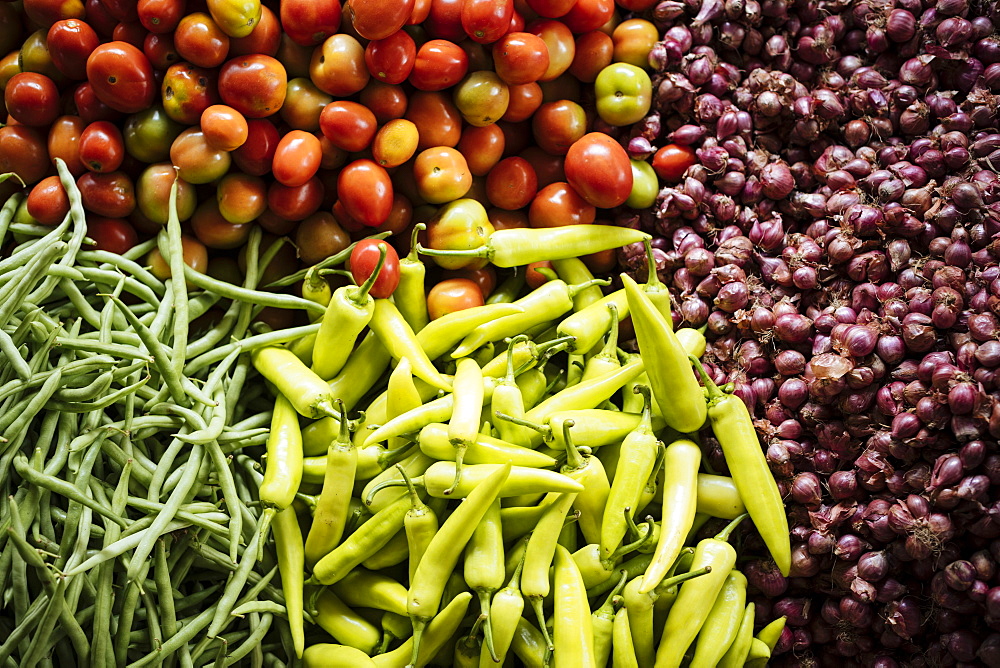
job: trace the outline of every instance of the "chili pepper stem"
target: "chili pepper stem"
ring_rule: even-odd
[[[733,519],[720,533],[715,536],[715,540],[728,541],[729,537],[732,532],[748,515],[748,513],[744,513]]]
[[[374,284],[377,280],[384,265],[387,251],[387,245],[381,242],[378,246],[380,255],[374,270],[370,276],[351,294],[350,299],[360,308],[366,304],[369,298],[369,293]]]
[[[263,557],[263,548],[269,534],[272,521],[278,510],[272,507],[267,507],[262,513],[258,530],[260,538],[258,542],[259,546],[257,560],[260,561]]]
[[[611,284],[611,279],[599,279],[595,278],[584,282],[567,286],[567,290],[571,298],[583,290],[593,286],[607,286]]]
[[[474,249],[462,250],[436,249],[425,247],[418,243],[416,247],[419,254],[435,257],[481,258],[490,259],[493,252],[491,247],[485,245]]]
[[[549,658],[554,650],[554,644],[545,623],[545,617],[543,607],[543,598],[538,596],[530,596],[529,602],[536,615],[546,646],[546,657],[545,664],[549,665]]]
[[[517,417],[508,415],[500,411],[495,411],[494,415],[499,419],[507,421],[520,426],[530,428],[542,434],[544,440],[551,441],[551,428],[547,425],[543,425]]]
[[[474,623],[472,628],[469,633],[470,637],[474,636],[481,625],[483,629],[484,642],[491,657],[494,662],[499,663],[500,661],[494,647],[492,632],[492,626],[489,614],[490,606],[490,592],[486,590],[479,590],[477,593],[480,603],[481,613]]]
[[[427,226],[425,222],[420,222],[415,224],[411,232],[411,246],[410,251],[406,257],[407,260],[413,262],[420,262],[419,253],[419,244],[418,239],[420,232],[426,230]]]
[[[408,484],[402,480],[390,479],[382,482],[372,487],[372,488],[366,496],[364,502],[366,506],[370,506],[376,494],[383,489],[394,487],[402,487]],[[418,484],[415,480],[410,480],[410,484]]]
[[[602,563],[608,571],[618,559],[629,553],[642,547],[649,542],[653,534],[655,522],[651,516],[647,516],[644,523],[648,529],[643,533],[631,517],[631,508],[626,508],[625,513],[626,521],[629,529],[635,532],[638,537],[634,542],[617,547],[607,559],[602,560]]]
[[[456,445],[455,474],[452,484],[443,493],[447,496],[452,495],[460,483],[464,464],[464,458],[468,448],[469,443],[465,440]]]
[[[724,397],[725,394],[708,375],[699,359],[689,354],[689,358],[694,366],[704,385],[708,402],[711,404]]]
[[[708,574],[712,572],[712,566],[709,565],[699,569],[671,577],[664,580],[660,584],[656,589],[658,591],[663,591],[689,580]]]
[[[411,617],[411,621],[413,626],[413,647],[410,661],[405,668],[416,668],[419,655],[420,644],[428,621]]]

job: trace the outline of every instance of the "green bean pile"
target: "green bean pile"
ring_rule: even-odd
[[[87,249],[86,222],[78,190],[64,164],[57,160],[58,173],[71,201],[71,212],[58,227],[13,223],[24,196],[15,194],[0,210],[0,241],[8,250],[0,264],[0,491],[0,666],[285,666],[293,653],[272,543],[263,544],[256,495],[261,476],[257,462],[243,452],[267,441],[271,401],[261,383],[247,382],[253,371],[245,351],[310,334],[315,326],[277,332],[255,331],[251,321],[263,306],[316,309],[316,304],[295,297],[256,290],[258,277],[279,246],[262,251],[259,231],[249,238],[245,283],[239,287],[184,269],[176,208],[159,236],[121,255]],[[157,245],[171,267],[171,279],[162,283],[140,262]],[[191,323],[214,307],[223,315],[212,328],[198,332]]]

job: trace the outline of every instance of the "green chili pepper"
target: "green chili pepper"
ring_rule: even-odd
[[[407,494],[404,490],[394,489],[407,486],[399,470],[399,466],[403,467],[406,474],[411,480],[422,475],[435,461],[420,452],[415,452],[401,460],[396,466],[388,469],[366,483],[361,492],[361,498],[364,502],[366,507],[373,512],[377,512],[396,499]]]
[[[733,479],[729,477],[703,473],[698,473],[697,480],[697,512],[718,518],[731,520],[747,511],[744,503],[737,490]]]
[[[607,475],[600,460],[590,454],[585,455],[579,450],[571,433],[576,424],[571,418],[562,422],[564,447],[566,455],[566,464],[560,468],[560,472],[579,483],[582,487],[574,502],[574,507],[580,514],[578,520],[580,529],[586,543],[598,543],[601,537],[603,517],[611,489]]]
[[[323,485],[313,516],[313,520],[305,542],[305,562],[311,567],[324,556],[335,548],[342,537],[348,516],[358,458],[358,454],[350,438],[349,423],[343,403],[338,401],[340,409],[340,431],[337,437],[329,446],[327,452]]]
[[[666,621],[656,653],[656,667],[663,668],[679,666],[691,643],[700,631],[715,601],[736,561],[736,551],[727,541],[730,533],[746,516],[742,516],[733,521],[715,537],[702,540],[696,546],[691,565],[692,571],[710,566],[711,572],[681,586]]]
[[[627,527],[624,515],[627,509],[636,509],[639,503],[643,488],[653,471],[657,456],[658,441],[652,429],[650,392],[648,387],[641,386],[637,388],[643,395],[644,405],[641,422],[625,439],[622,444],[619,459],[602,519],[600,543],[602,556],[608,558],[619,545],[626,532]]]
[[[417,340],[430,358],[435,359],[441,356],[482,324],[490,322],[496,319],[524,312],[520,305],[502,303],[474,307],[450,313],[432,321],[417,333]]]
[[[342,400],[349,411],[353,409],[368,392],[388,367],[392,357],[375,333],[370,331],[362,340],[347,361],[340,373],[328,383],[331,396]]]
[[[289,400],[299,414],[313,419],[325,416],[336,416],[331,389],[327,383],[306,366],[289,350],[273,346],[268,346],[252,350],[251,360],[255,368]]]
[[[470,592],[462,592],[455,596],[424,628],[421,638],[411,637],[393,651],[373,657],[374,664],[379,668],[416,668],[427,665],[431,660],[454,635],[464,618],[472,597]]]
[[[740,571],[733,569],[728,575],[699,633],[694,655],[689,665],[695,668],[715,668],[736,637],[744,615],[746,600],[747,579]]]
[[[708,398],[708,414],[714,434],[721,446],[735,484],[751,518],[782,574],[787,576],[790,568],[791,552],[788,522],[781,495],[759,442],[753,422],[746,405],[736,396],[722,392],[708,376],[698,362],[696,367],[705,385]]]
[[[653,590],[660,582],[677,559],[684,545],[688,533],[693,523],[697,504],[697,478],[701,460],[701,450],[693,441],[682,439],[670,444],[665,450],[663,468],[665,473],[660,532],[653,559],[643,578],[639,591],[643,594]]]
[[[688,354],[697,358],[701,358],[704,354],[707,346],[707,341],[704,334],[706,327],[704,325],[700,328],[693,328],[687,327],[676,330],[676,335],[682,346],[688,353]]]
[[[606,341],[603,348],[588,359],[585,364],[581,381],[586,381],[609,373],[621,367],[621,363],[619,359],[617,346],[618,340],[618,326],[617,307],[613,304],[609,304],[608,308],[611,313],[611,323]]]
[[[413,368],[413,374],[428,383],[446,391],[451,391],[451,383],[436,370],[427,354],[421,346],[409,324],[405,321],[393,302],[388,299],[376,299],[370,327],[393,358],[398,360],[404,357],[408,358]]]
[[[652,394],[660,413],[668,426],[682,433],[694,432],[701,428],[706,418],[706,406],[696,378],[692,372],[688,355],[667,321],[637,284],[624,273],[622,277],[628,297],[630,309],[639,347],[650,382]]]
[[[630,628],[630,621],[627,608],[622,608],[616,613],[613,625],[612,668],[639,668]]]
[[[585,585],[588,590],[604,583],[613,577],[617,565],[625,555],[641,549],[655,537],[653,529],[654,523],[652,517],[648,517],[643,525],[646,531],[637,531],[637,539],[631,543],[627,543],[618,547],[608,558],[602,557],[599,543],[590,543],[575,551],[573,557],[584,579]],[[635,526],[629,515],[631,526]]]
[[[330,590],[350,607],[368,607],[393,613],[397,615],[406,616],[407,589],[397,581],[383,573],[370,571],[362,568],[355,568],[338,581],[330,585]]]
[[[515,635],[512,641],[511,648],[526,668],[548,668],[548,648],[544,637],[539,629],[523,617],[518,620]]]
[[[497,656],[493,641],[493,632],[490,617],[490,598],[505,584],[504,552],[499,497],[490,506],[473,533],[465,548],[463,573],[467,584],[478,596],[481,612],[473,631],[482,623],[484,631],[485,649],[492,657]],[[481,652],[476,650],[476,662],[477,666]]]
[[[671,297],[669,289],[659,278],[650,239],[645,239],[644,243],[647,262],[647,280],[641,287],[643,291],[668,324],[673,328]]]
[[[556,545],[554,561],[554,604],[553,651],[558,664],[586,668],[596,668],[597,664],[594,650],[592,618],[586,600],[586,592],[581,575],[569,552],[562,545]]]
[[[429,544],[411,581],[408,599],[408,612],[413,622],[414,632],[411,664],[417,665],[421,638],[427,624],[437,613],[446,581],[445,574],[451,572],[476,527],[493,503],[511,472],[511,466],[507,464],[499,467],[474,488],[444,523]]]
[[[508,462],[516,466],[544,468],[555,466],[556,460],[548,455],[534,450],[481,434],[477,434],[475,441],[469,444],[465,454],[465,464],[502,464]],[[456,450],[449,440],[447,426],[441,423],[431,423],[420,430],[417,440],[420,450],[430,457],[440,460],[453,460],[456,455]]]
[[[289,507],[277,513],[273,521],[273,531],[286,610],[292,637],[294,650],[297,657],[301,658],[304,650],[303,593],[304,552],[302,535],[294,508]]]
[[[505,414],[523,418],[525,411],[524,400],[521,389],[517,381],[517,370],[514,364],[513,348],[517,343],[528,339],[524,334],[512,337],[508,345],[507,366],[506,375],[499,379],[494,390],[491,402],[491,413],[499,411]],[[501,420],[496,422],[496,427],[502,439],[510,443],[519,443],[526,439],[527,427],[508,421]]]
[[[407,487],[411,503],[411,507],[404,517],[403,526],[408,548],[409,564],[409,581],[412,581],[416,569],[428,546],[439,528],[438,517],[434,510],[424,503],[402,466],[396,465]]]
[[[771,655],[771,649],[762,641],[756,638],[752,638],[750,647],[745,664],[747,666],[766,666],[767,662]]]
[[[524,410],[529,410],[535,406],[545,395],[548,384],[548,380],[545,375],[544,371],[536,367],[522,372],[517,375],[516,382],[521,394]],[[517,432],[523,434],[527,432]]]
[[[480,248],[469,250],[440,250],[418,247],[421,253],[433,256],[474,257],[486,258],[496,266],[506,268],[525,265],[533,262],[571,258],[620,247],[650,238],[647,233],[623,227],[591,224],[587,225],[573,225],[551,228],[514,228],[494,231]]]
[[[777,644],[784,630],[786,622],[786,617],[782,616],[770,623],[758,632],[757,636],[751,640],[751,646],[748,650],[747,660],[745,665],[755,668],[762,668],[766,665],[771,652]],[[756,642],[763,643],[763,647],[756,645]],[[768,649],[766,655],[764,649]]]
[[[479,434],[482,410],[484,403],[484,381],[481,367],[473,358],[463,358],[458,363],[453,381],[454,393],[454,405],[451,418],[447,427],[449,440],[456,451],[455,459],[456,485],[461,475],[465,454],[470,444],[476,441]]]
[[[574,352],[585,354],[595,348],[612,325],[613,316],[608,307],[613,304],[617,310],[615,315],[620,321],[629,315],[629,307],[626,293],[623,289],[613,292],[562,320],[557,327],[557,334],[564,336],[572,336],[575,340],[572,348]]]
[[[739,624],[735,638],[718,663],[719,668],[743,668],[753,639],[753,631],[755,616],[755,604],[751,602],[746,606]]]
[[[297,413],[288,399],[283,395],[278,395],[275,401],[267,444],[267,457],[263,481],[260,486],[259,493],[260,502],[266,508],[262,518],[262,531],[265,531],[276,512],[288,508],[294,500],[302,475],[302,442]]]
[[[415,332],[419,332],[429,323],[425,287],[425,279],[426,269],[424,263],[420,260],[417,249],[417,239],[420,232],[426,229],[426,224],[421,222],[414,225],[411,234],[411,249],[409,254],[399,260],[399,282],[393,293],[393,300],[403,317]]]
[[[374,668],[378,665],[364,652],[356,648],[345,645],[326,643],[313,644],[304,651],[303,660],[305,668]]]
[[[523,566],[523,557],[519,562],[507,585],[493,595],[489,610],[489,623],[488,628],[490,641],[481,649],[479,664],[480,668],[492,667],[497,664],[503,664],[515,635],[518,623],[524,610],[524,602],[520,587],[520,577]]]
[[[352,609],[330,590],[326,589],[316,599],[316,605],[313,615],[315,622],[338,642],[361,650],[367,654],[371,654],[380,642],[381,634],[374,625]]]
[[[585,263],[577,257],[552,260],[553,267],[558,278],[569,284],[587,283],[595,278]],[[604,295],[598,286],[594,285],[579,292],[574,298],[574,311],[579,311],[601,299]]]
[[[312,301],[324,307],[328,306],[332,296],[330,285],[326,278],[314,267],[310,267],[306,273],[301,287],[302,297],[307,300]],[[314,322],[322,318],[323,313],[311,313],[310,320]]]
[[[624,572],[618,583],[600,607],[592,612],[591,618],[593,633],[593,648],[595,659],[595,665],[603,667],[607,665],[611,655],[612,648],[614,620],[617,614],[618,609],[622,607],[622,600],[619,594],[627,581]]]

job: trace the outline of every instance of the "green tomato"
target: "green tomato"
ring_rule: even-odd
[[[659,188],[659,181],[656,174],[651,165],[647,162],[634,159],[630,161],[633,177],[633,183],[631,191],[624,205],[633,209],[645,209],[650,207],[655,203]]]
[[[651,106],[652,86],[648,73],[639,67],[626,63],[619,62],[610,64],[601,70],[594,83],[597,111],[602,120],[610,125],[619,126],[629,125],[639,121],[646,116]]]
[[[168,160],[170,148],[173,141],[187,127],[169,117],[162,106],[156,105],[128,117],[123,128],[123,138],[127,153],[141,162],[152,163]]]

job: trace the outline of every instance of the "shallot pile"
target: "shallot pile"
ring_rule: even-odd
[[[1000,5],[986,0],[663,0],[653,12],[664,38],[653,50],[655,111],[622,138],[633,157],[646,157],[669,144],[693,148],[698,162],[660,193],[653,211],[621,216],[617,223],[652,231],[658,274],[674,289],[676,325],[705,326],[710,342],[705,366],[718,383],[730,383],[752,411],[794,525],[792,574],[784,579],[751,537],[743,547],[760,623],[785,614],[788,620],[773,666],[1000,666],[1000,450],[1000,340]],[[641,278],[646,271],[643,249],[637,244],[618,253],[621,267]],[[706,437],[711,465],[725,472],[721,451]]]

